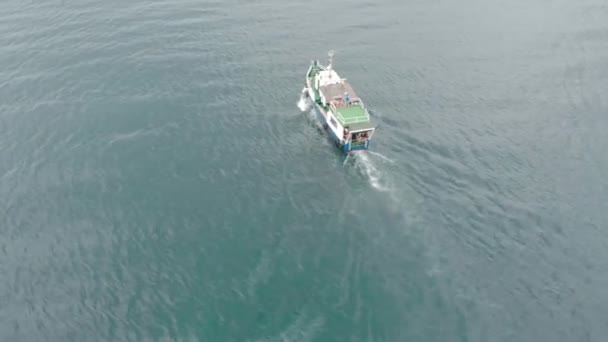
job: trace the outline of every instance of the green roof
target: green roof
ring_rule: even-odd
[[[369,122],[369,117],[367,112],[362,106],[357,104],[354,104],[349,106],[339,107],[336,108],[336,115],[338,119],[343,126],[350,124],[358,123]]]

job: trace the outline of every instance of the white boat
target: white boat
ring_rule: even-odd
[[[348,81],[340,76],[333,68],[333,51],[330,51],[328,66],[322,66],[318,60],[313,60],[306,74],[306,85],[303,91],[303,95],[311,100],[323,116],[323,126],[331,135],[337,147],[346,153],[368,149],[374,132],[376,128],[372,123],[369,113],[363,102],[357,95]]]

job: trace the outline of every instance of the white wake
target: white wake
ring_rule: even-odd
[[[386,176],[381,169],[377,167],[375,162],[374,162],[367,153],[371,151],[366,151],[362,152],[358,152],[353,154],[355,161],[355,165],[369,181],[371,186],[378,190],[383,192],[387,192],[391,190],[391,187],[388,181]],[[377,155],[384,157],[383,161],[384,160],[391,160],[379,154]]]
[[[395,161],[377,152],[373,151],[367,151],[367,153],[372,154],[379,157],[380,158],[393,164],[395,163]]]
[[[305,96],[305,90],[303,90],[300,97],[299,101],[297,103],[298,108],[303,112],[310,110],[311,106],[311,102],[309,98]]]

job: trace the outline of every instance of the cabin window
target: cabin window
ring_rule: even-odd
[[[337,124],[333,117],[330,117],[330,123],[335,127],[337,127]]]
[[[370,132],[372,131],[361,131],[363,132],[352,133],[351,136],[351,140],[353,145],[356,146],[360,145],[364,145],[369,138],[370,136]]]

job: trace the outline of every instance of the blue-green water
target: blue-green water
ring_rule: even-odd
[[[604,0],[499,2],[494,0],[438,1],[226,1],[8,1],[0,11],[0,341],[605,341],[608,331],[608,7]],[[345,159],[317,129],[310,114],[296,106],[310,59],[324,60],[329,49],[336,50],[336,71],[348,78],[380,124],[370,152]]]

